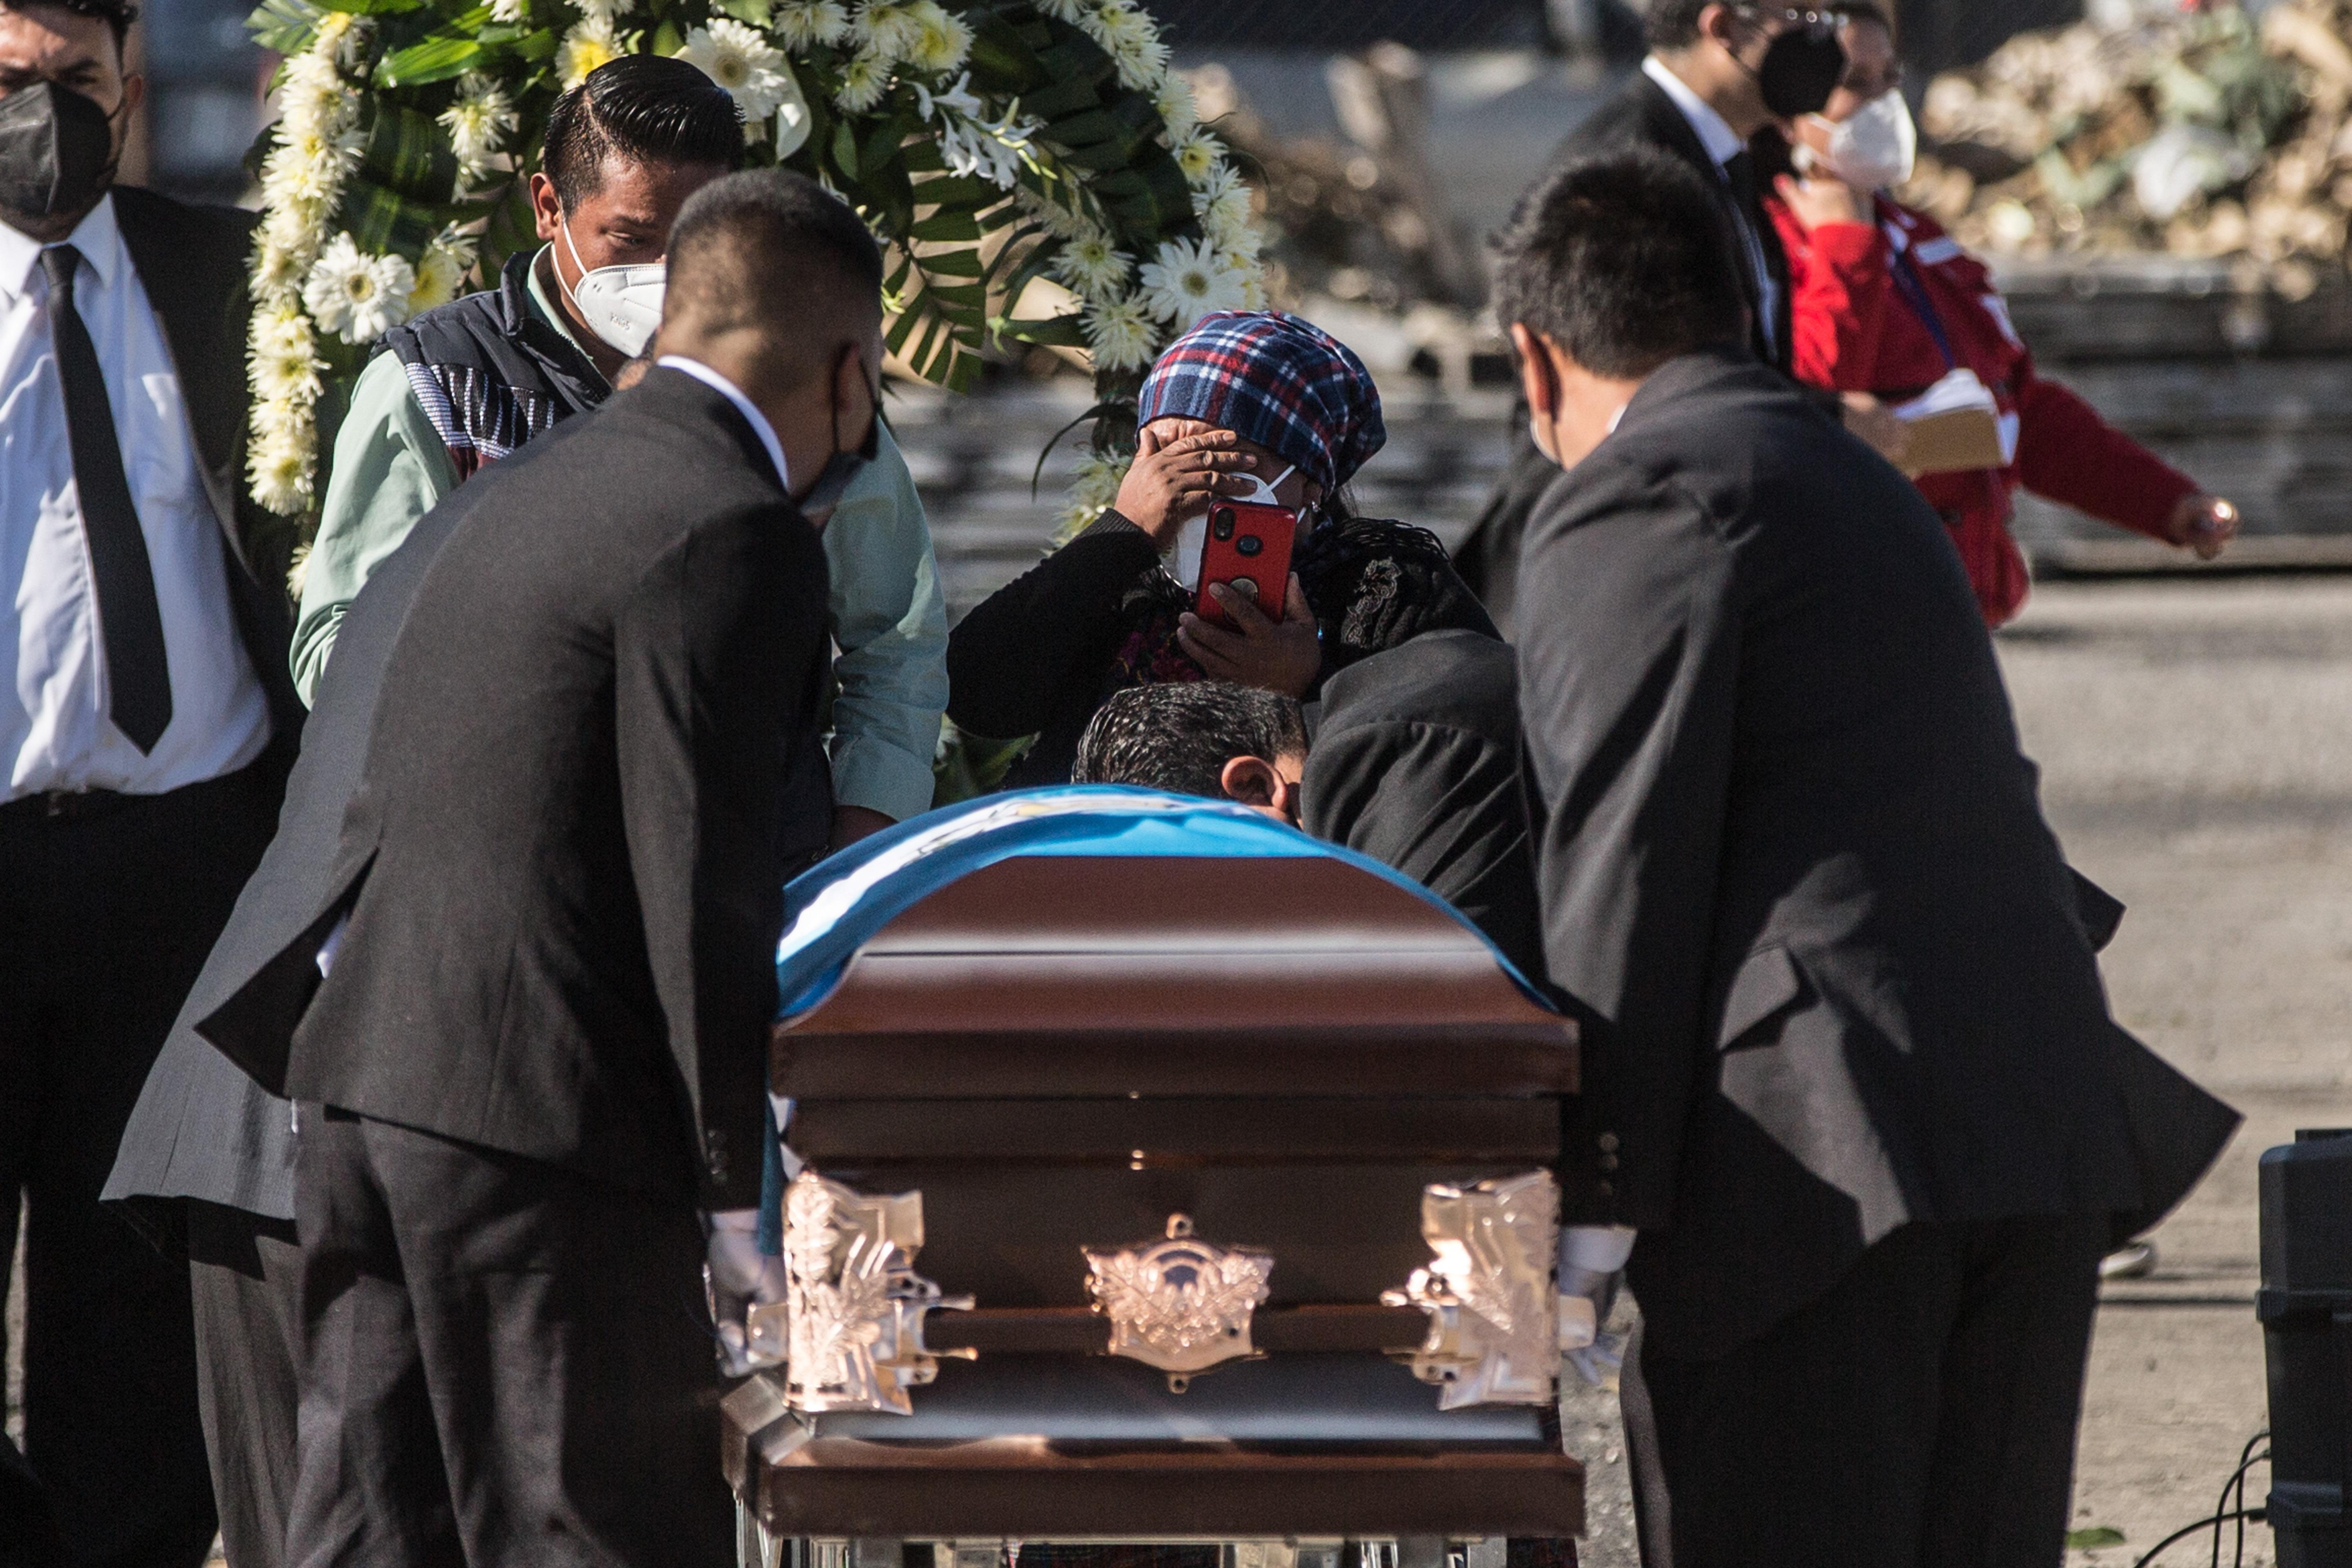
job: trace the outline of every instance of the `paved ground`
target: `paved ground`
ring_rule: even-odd
[[[2252,1314],[2256,1265],[2255,1156],[2301,1126],[2352,1124],[2352,578],[2207,579],[2174,583],[2046,585],[2000,646],[2029,751],[2042,763],[2049,810],[2076,863],[2132,906],[2105,964],[2118,1015],[2161,1052],[2243,1110],[2249,1124],[2212,1177],[2158,1234],[2163,1262],[2152,1279],[2110,1289],[2095,1343],[2076,1493],[2076,1526],[2120,1529],[2124,1546],[2073,1554],[2075,1563],[2126,1568],[2168,1532],[2204,1513],[2265,1411],[2260,1340]],[[1591,1394],[1572,1403],[1570,1430],[1592,1467],[1592,1568],[1632,1568],[1622,1445],[1608,1398]],[[2271,1562],[2267,1531],[2251,1532],[2249,1562]],[[2195,1551],[2186,1542],[2161,1560],[2179,1568]]]

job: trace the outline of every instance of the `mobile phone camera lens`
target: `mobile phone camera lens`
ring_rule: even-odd
[[[1212,531],[1214,538],[1221,542],[1230,540],[1234,535],[1236,521],[1235,514],[1231,508],[1218,508],[1213,510],[1211,517]]]
[[[1238,554],[1244,557],[1254,557],[1261,553],[1264,547],[1263,540],[1257,535],[1244,535],[1235,542],[1235,549]]]

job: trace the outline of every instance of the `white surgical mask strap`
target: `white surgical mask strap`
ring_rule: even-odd
[[[584,279],[588,272],[577,253],[576,245],[569,232],[568,214],[559,217],[560,231],[574,262],[575,268]],[[580,306],[573,286],[562,280],[560,267],[554,270],[560,287],[565,297],[577,310]]]

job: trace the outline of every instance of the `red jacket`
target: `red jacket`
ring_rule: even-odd
[[[2006,468],[1922,476],[1917,485],[1949,526],[1989,625],[1999,626],[2014,616],[2028,594],[2028,571],[2008,527],[2016,487],[2170,543],[2170,513],[2198,485],[2111,425],[2076,394],[2038,374],[1985,268],[1927,216],[1879,196],[1876,225],[1826,224],[1808,234],[1777,195],[1764,198],[1788,255],[1792,297],[1793,369],[1801,380],[1836,390],[1871,393],[1891,403],[1913,397],[1958,365],[1972,369],[1995,395],[2015,458]],[[1950,348],[1950,360],[1895,275],[1899,257],[1905,258]]]

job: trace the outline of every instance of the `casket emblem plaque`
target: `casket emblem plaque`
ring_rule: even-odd
[[[1255,1249],[1219,1247],[1196,1237],[1189,1215],[1171,1215],[1163,1239],[1115,1249],[1086,1249],[1094,1310],[1111,1321],[1110,1352],[1169,1373],[1171,1387],[1182,1393],[1186,1375],[1256,1353],[1250,1336],[1255,1308],[1267,1300],[1274,1256]]]
[[[866,1196],[804,1168],[786,1190],[783,1250],[790,1282],[784,1314],[786,1403],[797,1412],[849,1411],[912,1413],[907,1389],[934,1381],[939,1355],[971,1355],[971,1352],[932,1351],[923,1343],[923,1319],[933,1309],[971,1310],[971,1298],[944,1299],[937,1284],[914,1273],[912,1263],[924,1240],[921,1193]]]
[[[1431,1184],[1423,1190],[1421,1233],[1435,1256],[1429,1267],[1415,1270],[1404,1289],[1383,1292],[1384,1305],[1421,1307],[1430,1317],[1427,1338],[1410,1363],[1418,1378],[1441,1386],[1440,1409],[1449,1410],[1479,1404],[1549,1404],[1560,1357],[1553,1279],[1558,1233],[1559,1189],[1549,1172],[1539,1172],[1469,1185]]]

